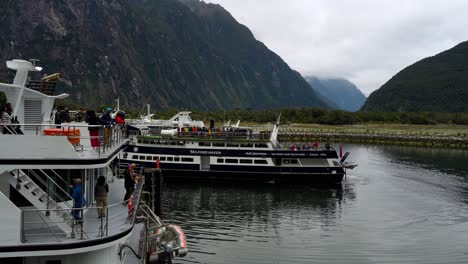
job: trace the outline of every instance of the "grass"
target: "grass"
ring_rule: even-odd
[[[330,125],[308,124],[291,124],[288,126],[283,126],[282,131],[293,130],[303,130],[319,132],[340,132],[345,133],[368,134],[391,134],[414,135],[448,136],[468,137],[468,126],[464,125],[416,125],[394,124],[372,124],[350,125]]]

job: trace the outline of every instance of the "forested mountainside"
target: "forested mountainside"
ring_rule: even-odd
[[[240,24],[221,6],[193,0],[37,0],[2,0],[0,4],[0,22],[2,30],[0,34],[0,62],[15,58],[28,59],[39,59],[47,73],[60,72],[64,74],[57,92],[68,92],[73,101],[83,106],[94,107],[112,103],[118,96],[123,107],[139,108],[149,102],[154,109],[184,108],[201,110],[244,108],[313,107],[328,107],[326,103],[313,91],[299,73],[291,69],[283,60],[255,38],[248,28]]]
[[[430,112],[468,112],[468,42],[463,42],[458,45],[448,50],[431,57],[426,58],[404,69],[392,78],[379,89],[373,92],[369,97],[362,109],[363,111],[413,112],[423,111]]]
[[[310,84],[315,91],[335,104],[338,109],[350,111],[357,111],[361,108],[364,103],[366,99],[365,95],[357,88],[355,84],[345,79],[341,78],[320,78],[312,76],[305,77],[306,81]]]

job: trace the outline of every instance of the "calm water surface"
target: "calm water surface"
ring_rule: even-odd
[[[351,151],[350,160],[358,162],[359,166],[350,172],[341,188],[318,189],[310,186],[277,186],[269,184],[251,186],[224,184],[166,184],[164,196],[164,220],[181,225],[186,233],[190,252],[187,257],[176,259],[176,263],[392,263],[468,263],[468,151],[385,146],[344,145],[344,151]]]

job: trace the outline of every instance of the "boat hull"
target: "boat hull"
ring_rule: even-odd
[[[339,167],[301,167],[293,168],[258,166],[227,166],[211,165],[211,169],[205,170],[199,169],[199,165],[179,164],[174,164],[162,163],[161,166],[165,181],[174,181],[178,180],[185,181],[189,180],[200,181],[206,181],[210,182],[217,181],[250,182],[289,183],[309,183],[323,185],[335,185],[341,183],[345,174],[343,168]],[[147,167],[155,167],[155,162],[145,162],[130,160],[120,160],[124,163],[135,163]]]

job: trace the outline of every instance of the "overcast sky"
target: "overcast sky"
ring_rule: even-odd
[[[323,77],[343,77],[353,82],[367,95],[381,86],[400,70],[423,58],[434,55],[450,48],[463,41],[468,40],[468,0],[294,0],[204,0],[208,2],[220,4],[226,9],[241,23],[250,28],[255,37],[284,59],[292,68],[300,72],[303,76],[312,75]]]

